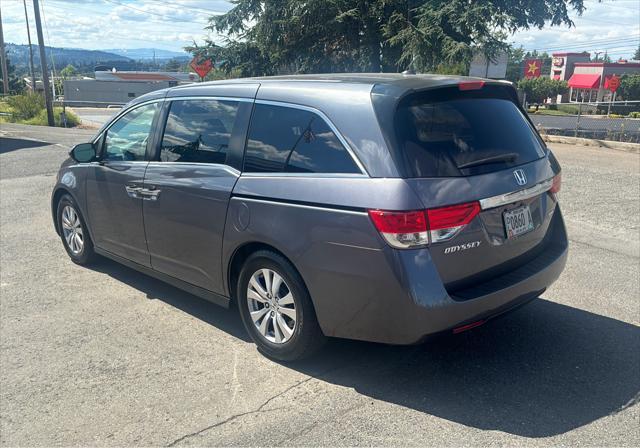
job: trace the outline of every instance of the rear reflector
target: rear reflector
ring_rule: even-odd
[[[485,323],[487,321],[483,320],[482,320],[458,327],[453,329],[453,333],[456,334],[466,331],[479,326]]]
[[[550,189],[550,192],[554,193],[558,193],[560,191],[561,187],[561,172],[554,177],[552,181],[552,185]]]
[[[476,202],[438,208],[434,209],[402,212],[375,210],[369,210],[369,216],[377,229],[388,243],[394,248],[410,248],[449,240],[456,235],[480,213],[480,204]]]
[[[463,91],[472,90],[478,90],[482,88],[486,82],[482,81],[463,81],[458,84],[459,90]]]

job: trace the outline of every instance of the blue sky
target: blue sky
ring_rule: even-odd
[[[41,0],[46,26],[45,40],[51,46],[93,49],[152,47],[178,51],[195,40],[200,44],[207,33],[204,29],[209,16],[227,11],[232,5],[225,0],[86,0],[82,1],[60,0]],[[612,58],[631,57],[640,40],[640,0],[585,0],[587,9],[582,16],[572,13],[576,27],[548,27],[542,30],[533,29],[520,31],[510,37],[510,41],[529,50],[567,51],[607,51]],[[6,42],[27,43],[22,0],[0,0],[2,4],[2,17]],[[33,18],[31,1],[27,0],[31,22]],[[32,37],[35,42],[35,30],[32,23]],[[220,40],[221,36],[212,35],[213,40]]]

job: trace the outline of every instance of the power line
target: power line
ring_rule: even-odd
[[[636,37],[630,37],[613,39],[595,40],[583,43],[549,47],[545,48],[530,48],[524,50],[526,51],[551,51],[574,50],[594,48],[603,49],[611,46],[636,44],[636,42],[640,43],[640,36]]]
[[[180,22],[196,24],[201,26],[204,24],[200,22],[172,18],[164,14],[156,13],[152,11],[145,10],[134,7],[130,5],[113,0],[103,0],[103,1],[120,6],[142,13],[160,17],[165,18],[169,17],[171,22]]]
[[[200,8],[197,7],[180,4],[180,8],[182,9],[194,11],[196,12],[200,12],[212,15],[219,15],[224,13],[225,12],[207,10]],[[148,0],[159,4],[175,7],[175,3],[170,3],[165,1],[157,0]]]
[[[49,47],[52,47],[51,41],[49,33],[45,14],[44,5],[44,0],[40,0],[42,2],[40,6],[42,14],[42,17]],[[55,89],[55,83],[56,71],[55,62],[54,58],[53,51],[50,51],[50,55],[52,66],[53,76],[52,85],[54,85],[54,91]]]

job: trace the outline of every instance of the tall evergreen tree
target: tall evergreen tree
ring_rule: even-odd
[[[357,71],[400,71],[410,68],[420,71],[445,71],[460,64],[467,64],[474,49],[480,49],[490,56],[507,47],[506,38],[518,29],[541,28],[546,25],[573,25],[569,15],[571,9],[582,14],[584,7],[583,0],[487,0],[480,1],[460,0],[233,0],[234,6],[228,13],[210,18],[209,30],[228,36],[222,46],[208,40],[203,47],[194,46],[186,48],[195,54],[212,58],[227,71],[235,69],[242,75],[264,75],[286,73]]]

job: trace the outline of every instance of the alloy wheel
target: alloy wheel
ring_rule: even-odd
[[[271,343],[281,344],[287,342],[293,335],[296,329],[297,321],[297,315],[293,293],[281,275],[270,269],[263,268],[257,271],[251,276],[247,289],[247,301],[251,319],[261,336]]]
[[[62,229],[64,238],[69,249],[74,255],[78,255],[82,252],[84,245],[84,238],[82,225],[78,214],[72,206],[67,205],[62,209],[61,219]]]

